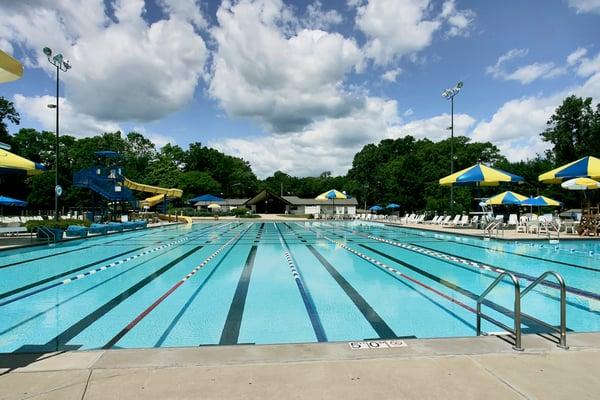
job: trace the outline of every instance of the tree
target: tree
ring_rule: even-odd
[[[544,141],[552,143],[553,147],[546,155],[557,165],[561,165],[591,154],[600,155],[600,103],[596,105],[596,111],[592,106],[592,98],[584,99],[573,95],[566,98],[547,122],[548,128],[541,135]]]
[[[12,144],[12,139],[8,131],[7,125],[5,121],[7,120],[12,123],[18,125],[20,122],[20,117],[19,113],[15,109],[13,103],[0,96],[0,141],[8,144]]]

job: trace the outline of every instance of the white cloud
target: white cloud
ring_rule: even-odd
[[[325,30],[332,26],[342,23],[343,19],[342,15],[336,10],[332,9],[325,11],[323,10],[321,1],[317,0],[307,6],[306,16],[303,24],[306,28],[313,29],[320,29]]]
[[[459,10],[456,9],[455,0],[448,0],[444,2],[442,9],[441,17],[447,20],[449,27],[446,33],[447,38],[448,37],[464,36],[463,37],[469,36],[470,32],[469,27],[474,22],[475,14],[471,9]]]
[[[38,0],[24,1],[6,4],[0,16],[0,30],[6,40],[24,47],[30,54],[26,61],[28,65],[45,69],[50,74],[54,73],[53,67],[47,62],[41,50],[45,45],[60,51],[71,61],[73,67],[69,72],[61,74],[70,103],[77,113],[88,115],[95,119],[111,121],[148,121],[158,119],[179,109],[191,100],[196,86],[204,68],[207,52],[203,39],[195,32],[193,24],[202,25],[202,18],[197,8],[176,0],[161,0],[168,18],[149,24],[143,18],[145,3],[141,0],[117,0],[113,4],[116,23],[107,16],[103,0],[67,0],[51,3]]]
[[[511,160],[517,160],[534,157],[537,153],[541,153],[551,145],[542,141],[539,134],[547,128],[546,122],[566,97],[573,94],[584,97],[593,97],[596,101],[600,101],[600,53],[594,59],[578,57],[580,63],[579,67],[580,75],[588,78],[583,84],[545,96],[531,96],[511,100],[503,104],[489,120],[479,122],[474,128],[471,136],[474,140],[485,141],[491,141],[499,146],[503,153]]]
[[[395,82],[399,74],[401,74],[402,70],[399,68],[394,68],[396,69],[389,70],[385,72],[382,76],[383,79],[390,82]]]
[[[443,4],[441,13],[434,15],[432,3],[428,0],[370,0],[365,4],[361,5],[357,8],[356,25],[366,36],[365,53],[379,65],[385,65],[397,59],[425,49],[431,44],[434,35],[446,22],[448,29],[445,33],[447,37],[458,36],[467,36],[475,15],[471,10],[457,10],[454,0],[448,0]]]
[[[360,6],[357,10],[356,25],[369,39],[365,46],[367,55],[374,59],[377,64],[383,65],[405,55],[422,50],[430,45],[434,32],[440,28],[441,22],[435,19],[428,19],[429,5],[429,0],[369,0],[367,4]]]
[[[426,138],[435,141],[442,140],[450,137],[450,131],[448,128],[451,124],[451,118],[450,114],[443,114],[429,118],[412,121],[400,126],[394,127],[393,131],[396,132],[396,136],[410,135],[419,138]],[[476,122],[475,119],[467,114],[454,114],[454,136],[466,136],[471,126]]]
[[[219,25],[211,30],[218,46],[214,57],[214,68],[209,90],[210,95],[217,100],[228,115],[236,117],[249,117],[257,120],[270,131],[279,133],[298,131],[319,118],[332,117],[341,117],[364,105],[364,95],[348,90],[343,84],[346,74],[359,67],[362,61],[362,55],[356,43],[337,33],[329,33],[319,30],[301,29],[297,32],[286,33],[281,24],[283,17],[290,21],[289,11],[280,0],[243,0],[233,6],[224,2],[217,12]]]
[[[574,51],[568,55],[567,60],[567,64],[570,66],[574,65],[583,57],[587,54],[587,49],[585,48],[579,48]]]
[[[107,132],[113,132],[121,129],[118,124],[114,122],[98,120],[91,116],[77,112],[73,105],[63,97],[59,98],[60,122],[60,133],[78,137],[91,136]],[[54,110],[47,108],[48,104],[56,104],[56,97],[47,95],[28,97],[17,93],[14,97],[15,107],[23,114],[30,118],[38,121],[44,130],[53,131],[55,130],[56,115]]]
[[[377,98],[367,98],[365,107],[354,112],[350,115],[338,118],[328,118],[314,122],[302,130],[283,135],[273,134],[258,138],[244,138],[232,139],[211,143],[211,145],[227,153],[242,157],[250,162],[254,171],[260,177],[266,177],[278,169],[297,176],[317,175],[329,169],[335,174],[345,173],[351,165],[354,154],[365,144],[376,142],[387,137],[393,137],[395,133],[394,127],[400,122],[397,112],[397,103],[392,100],[384,100]]]
[[[600,14],[600,0],[568,0],[569,7],[575,8],[577,13],[593,13]]]
[[[414,110],[413,112],[412,108],[410,108],[406,110],[403,114],[403,116],[408,117],[413,115],[414,114]]]
[[[550,79],[567,73],[565,69],[557,66],[552,62],[542,63],[537,62],[516,68],[511,72],[507,71],[506,65],[512,60],[525,57],[528,53],[528,49],[512,49],[499,57],[495,65],[487,67],[486,72],[497,79],[510,80],[517,81],[524,85],[532,82],[538,79]]]
[[[163,147],[167,144],[176,144],[176,140],[171,136],[153,132],[149,132],[145,127],[141,126],[135,126],[130,130],[141,134],[152,142],[159,149]]]

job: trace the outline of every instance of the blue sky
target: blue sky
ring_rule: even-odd
[[[455,130],[476,140],[491,140],[512,160],[533,157],[547,146],[537,137],[555,108],[568,94],[597,97],[600,92],[600,0],[511,1],[489,2],[458,0],[349,0],[313,1],[249,0],[231,1],[153,0],[91,0],[45,1],[32,0],[0,4],[0,47],[26,63],[24,79],[0,86],[0,95],[13,100],[22,116],[21,126],[53,130],[54,114],[45,107],[54,94],[55,75],[40,50],[47,45],[62,52],[74,68],[61,76],[62,132],[84,137],[108,130],[142,131],[159,145],[170,142],[184,146],[197,141],[247,159],[261,178],[279,169],[295,175],[315,175],[328,169],[336,174],[346,173],[356,152],[365,144],[408,134],[438,140],[447,136],[449,104],[440,93],[461,79],[465,84],[455,103]]]

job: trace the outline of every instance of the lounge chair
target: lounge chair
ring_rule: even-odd
[[[436,225],[440,225],[442,226],[448,224],[450,221],[451,217],[452,216],[448,215],[444,217],[439,219]]]
[[[469,225],[470,224],[469,220],[469,216],[467,215],[462,215],[461,219],[460,220],[457,225],[458,226],[465,227]]]
[[[519,222],[516,227],[516,232],[520,232],[527,233],[528,231],[527,227],[528,217],[526,216],[521,216]]]
[[[505,225],[505,227],[514,227],[516,230],[516,228],[519,223],[518,218],[516,214],[510,214],[509,217],[508,221]]]
[[[453,227],[457,225],[459,223],[461,216],[460,214],[457,214],[452,221],[451,221],[444,223],[443,222],[443,226]]]
[[[432,220],[429,220],[425,222],[428,224],[436,224],[437,222],[441,217],[442,216],[434,216]]]

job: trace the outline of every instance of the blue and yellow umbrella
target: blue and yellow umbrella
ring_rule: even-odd
[[[0,50],[0,83],[6,82],[10,82],[18,79],[23,76],[23,65],[18,61],[6,53]]]
[[[527,200],[527,197],[517,193],[510,191],[505,191],[488,199],[485,203],[489,205],[521,205],[523,201]]]
[[[528,206],[537,206],[541,207],[545,206],[552,207],[558,207],[562,206],[562,202],[543,196],[537,196],[535,197],[531,197],[521,202],[521,205]]]
[[[346,199],[350,196],[348,196],[344,193],[341,192],[334,189],[332,189],[319,195],[314,199],[317,200],[332,200],[332,215],[335,215],[335,199]]]
[[[497,186],[502,183],[517,183],[524,182],[524,178],[496,168],[489,167],[481,163],[475,165],[445,177],[439,180],[439,184],[445,186]]]
[[[7,151],[0,148],[0,174],[8,174],[23,173],[29,175],[34,175],[42,172],[46,169],[43,165],[29,160]]]
[[[559,167],[538,176],[539,181],[546,183],[560,183],[565,180],[576,178],[583,178],[600,179],[600,159],[591,156],[587,156],[578,160]]]

